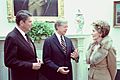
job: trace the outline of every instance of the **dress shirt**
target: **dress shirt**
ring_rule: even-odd
[[[27,39],[25,35],[25,32],[21,30],[17,25],[16,27],[18,30],[22,35],[27,42]]]
[[[61,36],[60,38],[61,34],[60,36],[56,31],[55,33],[56,35],[60,44],[61,44]],[[62,38],[64,41],[65,42],[64,36],[62,36]]]

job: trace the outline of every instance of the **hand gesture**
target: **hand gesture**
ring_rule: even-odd
[[[78,49],[75,49],[73,53],[71,53],[71,58],[74,58],[75,59],[79,57],[78,53]]]
[[[37,59],[37,63],[39,63],[43,64],[43,61],[41,59],[37,58],[35,59]]]
[[[70,70],[68,70],[68,67],[59,67],[57,71],[58,72],[62,73],[63,74],[68,74]]]

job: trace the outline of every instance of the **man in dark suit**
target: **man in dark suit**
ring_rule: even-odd
[[[10,70],[11,76],[10,76],[12,80],[39,80],[37,79],[38,77],[38,70],[40,69],[41,65],[40,60],[37,58],[36,51],[35,47],[33,43],[29,37],[25,35],[31,28],[32,22],[31,18],[32,18],[30,13],[28,11],[24,10],[20,10],[16,15],[16,24],[17,24],[13,31],[12,31],[7,35],[4,46],[4,58],[5,66],[7,66]]]
[[[70,39],[64,36],[66,32],[68,27],[67,22],[65,19],[60,19],[56,21],[55,26],[56,32],[50,37],[45,40],[43,48],[43,61],[45,65],[47,70],[46,71],[46,75],[48,78],[48,80],[73,80],[72,77],[72,71],[71,58],[75,60],[77,63],[78,61],[78,50],[76,49],[74,49],[73,45]]]

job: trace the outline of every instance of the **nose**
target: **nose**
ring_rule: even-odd
[[[65,29],[68,30],[68,28]]]
[[[92,30],[91,33],[92,36],[94,34]]]

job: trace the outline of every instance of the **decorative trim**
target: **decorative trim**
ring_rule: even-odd
[[[0,36],[0,41],[4,41],[5,40],[5,36]]]

